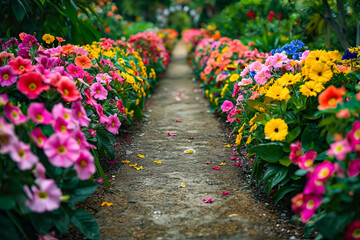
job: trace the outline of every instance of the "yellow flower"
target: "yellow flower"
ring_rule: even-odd
[[[140,101],[140,99],[137,99],[136,101],[136,105],[139,105]]]
[[[223,147],[225,148],[230,148],[231,147],[230,144],[228,144]]]
[[[132,110],[129,112],[129,115],[132,119],[134,116],[134,110]]]
[[[137,154],[137,157],[141,158],[145,158],[145,156],[140,154]]]
[[[246,143],[247,145],[251,143],[252,139],[252,136],[250,135],[247,140]]]
[[[305,61],[305,64],[310,66],[310,67],[317,62],[328,62],[330,59],[329,55],[326,51],[322,50],[314,50],[316,51],[311,51]]]
[[[44,34],[42,38],[42,40],[46,42],[47,44],[51,44],[55,39],[55,37],[49,34]]]
[[[324,88],[324,87],[321,83],[313,81],[308,81],[301,85],[300,87],[300,91],[302,94],[303,95],[308,97],[312,96],[316,97],[318,92],[319,94]]]
[[[256,113],[253,118],[250,119],[249,124],[251,127],[254,123],[254,121],[258,115],[256,114],[258,113]],[[243,124],[243,126],[244,126],[244,125]]]
[[[125,160],[121,162],[125,163],[130,163],[130,161],[128,160]]]
[[[232,74],[230,78],[230,81],[233,82],[237,81],[239,78],[240,77],[239,74]]]
[[[241,133],[243,131],[245,124],[244,122],[242,126],[238,131],[238,133]]]
[[[285,139],[288,133],[288,127],[284,120],[283,120],[279,118],[274,118],[267,122],[264,129],[265,136],[268,136],[271,141],[281,141]]]
[[[130,164],[127,166],[132,167],[136,167],[138,165],[136,164]]]
[[[280,78],[276,81],[278,82],[280,86],[285,86],[283,85],[287,86],[292,85],[300,81],[301,77],[301,74],[299,73],[295,75],[287,73],[285,74]]]
[[[238,134],[236,139],[235,142],[236,146],[239,146],[241,143],[242,138],[242,134],[240,131],[239,134]]]
[[[334,61],[338,62],[342,60],[342,56],[339,51],[335,50],[336,51],[330,51],[328,52],[329,56],[329,60],[332,62],[336,62]]]
[[[190,149],[188,150],[186,150],[186,152],[192,154],[194,151]]]
[[[218,105],[218,101],[219,97],[217,97],[214,102],[215,102],[216,105]]]
[[[107,202],[102,202],[101,206],[105,206],[106,205],[107,206],[111,206],[115,204]]]
[[[250,128],[249,133],[253,132],[257,127],[257,124],[256,123]]]
[[[266,94],[266,96],[271,98],[275,100],[286,100],[290,99],[290,96],[288,88],[280,86],[272,85],[268,90]]]
[[[225,166],[226,164],[227,163],[224,162],[220,163],[220,166]]]
[[[225,53],[231,48],[229,46],[225,46],[222,50],[221,53]]]
[[[330,80],[333,76],[333,73],[329,64],[322,63],[318,62],[320,63],[315,63],[311,68],[309,74],[309,78],[318,82],[325,83]]]

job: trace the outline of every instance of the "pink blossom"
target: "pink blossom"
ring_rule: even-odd
[[[241,77],[244,78],[247,76],[250,71],[250,70],[249,66],[246,66],[240,74]]]
[[[91,93],[91,94],[94,98],[99,100],[103,100],[107,98],[108,92],[103,86],[100,82],[96,82],[90,87]]]
[[[106,73],[102,74],[97,74],[96,77],[97,82],[99,82],[104,83],[112,81],[112,78]]]
[[[74,168],[76,171],[79,179],[83,180],[87,180],[88,179],[94,174],[96,170],[94,162],[94,158],[92,154],[87,150],[82,150],[79,157],[76,161],[74,165]]]
[[[11,66],[7,65],[6,66],[0,67],[0,86],[4,87],[6,86],[10,86],[14,84],[17,80],[17,76],[15,72]]]
[[[19,169],[24,171],[27,170],[32,169],[32,168],[38,161],[38,157],[31,152],[30,149],[30,145],[24,143],[20,141],[14,141],[12,144],[10,154],[11,157],[14,162],[17,162]]]
[[[324,193],[325,189],[325,185],[323,181],[318,181],[316,178],[312,177],[307,182],[304,189],[304,193],[310,195],[308,194],[320,195]]]
[[[8,103],[9,100],[6,93],[2,94],[0,94],[0,107],[3,106]]]
[[[27,117],[23,114],[22,113],[20,109],[18,107],[14,106],[11,105],[9,101],[4,107],[5,116],[15,124],[15,125],[19,124],[24,123],[27,121]]]
[[[245,86],[253,83],[253,80],[250,78],[244,78],[237,84],[240,86]]]
[[[71,64],[66,68],[70,76],[77,78],[84,78],[84,71],[83,69],[79,67],[74,65],[75,64]]]
[[[269,61],[270,65],[276,69],[277,68],[282,68],[283,64],[286,64],[289,60],[285,54],[281,53],[278,53],[274,54],[274,56],[269,57]]]
[[[34,174],[37,179],[46,179],[46,170],[42,163],[41,162],[37,162],[35,169],[35,170]]]
[[[339,118],[344,118],[342,119],[349,118],[351,115],[348,109],[342,109],[340,112],[336,113],[336,117]]]
[[[260,61],[256,61],[254,62],[249,65],[249,70],[252,71],[256,72],[256,73],[260,71],[261,70],[263,66],[262,63],[258,62]]]
[[[80,147],[80,149],[88,149],[90,148],[90,144],[87,142],[85,134],[80,128],[79,125],[78,127],[74,129],[71,133],[71,135],[77,142]]]
[[[119,99],[116,104],[117,108],[118,106],[119,112],[123,114],[125,112],[125,108],[123,104],[122,100]]]
[[[225,100],[221,107],[222,111],[225,112],[229,111],[230,110],[234,107],[233,103],[231,101]]]
[[[46,124],[50,124],[52,120],[52,116],[50,112],[46,110],[46,109],[43,103],[32,102],[29,106],[27,113],[30,118],[31,119],[37,123]]]
[[[47,140],[44,146],[44,151],[49,160],[54,166],[67,168],[73,165],[75,161],[79,158],[80,152],[79,154],[80,147],[77,142],[73,137],[68,134],[64,133],[55,133]]]
[[[333,143],[330,145],[330,148],[327,152],[328,155],[334,156],[340,161],[345,159],[347,154],[347,153],[351,151],[351,148],[347,140],[348,139],[344,139]]]
[[[46,143],[47,139],[47,138],[43,133],[40,127],[37,127],[32,131],[30,133],[31,138],[35,141],[35,142],[38,147],[43,148],[45,143]]]
[[[121,125],[121,123],[118,117],[117,116],[116,112],[114,115],[110,115],[107,122],[106,127],[106,129],[110,132],[114,134],[118,134],[118,130]]]
[[[305,155],[300,156],[300,161],[298,162],[298,166],[302,169],[306,169],[310,168],[313,164],[314,161],[317,156],[317,153],[315,151],[311,150],[310,150],[304,154]]]
[[[208,198],[210,199],[203,199],[202,201],[205,203],[212,203],[213,201],[212,197]]]
[[[304,195],[303,206],[302,205],[301,215],[300,213],[302,221],[305,222],[314,215],[315,211],[320,205],[322,201],[322,197],[318,195]]]
[[[80,126],[87,127],[88,127],[91,120],[87,116],[87,114],[80,101],[77,101],[73,103],[71,109],[71,113],[74,120],[78,121]]]
[[[73,113],[72,115],[72,110],[64,107],[62,103],[59,103],[53,106],[52,113],[53,119],[62,118],[67,122],[68,126],[69,130],[70,129],[74,128],[76,124],[75,123],[73,117],[72,119]]]
[[[100,119],[100,122],[103,124],[107,124],[109,118],[108,117],[104,115],[102,106],[100,104],[96,104],[96,110]]]
[[[256,74],[254,78],[254,79],[258,84],[263,85],[264,85],[271,76],[271,75],[270,71],[266,68],[264,68]]]
[[[352,150],[357,152],[357,155],[360,151],[360,121],[355,121],[353,125],[353,129],[347,135],[347,137],[349,141],[350,146]]]
[[[87,56],[88,54],[87,50],[82,47],[74,46],[74,53],[78,55],[80,55]]]
[[[299,59],[302,60],[306,60],[307,57],[311,51],[309,50],[305,50],[307,51],[304,51],[302,55]]]
[[[53,231],[43,236],[39,236],[38,239],[39,240],[57,240],[59,239],[55,237],[55,231]]]
[[[113,77],[112,76],[112,80],[114,80],[118,81],[122,84],[123,84],[125,79],[121,77],[122,76],[118,73],[114,71],[109,71],[110,75],[111,73]]]
[[[95,99],[93,98],[89,89],[85,88],[84,91],[84,93],[86,97],[85,102],[95,107],[97,103]]]
[[[15,135],[14,130],[14,125],[10,124],[6,122],[4,117],[0,117],[0,143],[1,147],[0,149],[0,153],[4,154],[10,152],[12,149],[12,145],[13,143],[18,141],[18,137]]]
[[[24,203],[29,207],[31,211],[35,212],[40,213],[47,211],[52,211],[58,209],[60,206],[60,198],[62,194],[61,190],[57,187],[55,181],[52,179],[37,179],[36,182],[39,187],[33,185],[30,192],[29,186],[25,186],[24,189],[29,199]]]
[[[315,178],[315,180],[320,181],[326,181],[333,173],[335,169],[335,168],[334,164],[328,161],[325,161],[317,165],[314,169],[312,176],[312,178]]]
[[[351,222],[347,227],[346,234],[345,232],[344,239],[347,240],[359,240],[360,238],[359,234],[360,230],[360,221],[358,220]]]
[[[63,118],[61,117],[59,117],[55,119],[52,123],[53,128],[55,132],[62,133],[69,133],[71,132],[68,126],[68,122]]]
[[[303,154],[301,142],[299,141],[295,142],[297,143],[291,143],[290,146],[291,151],[289,155],[289,158],[292,163],[297,164],[299,163],[300,159],[300,158]]]
[[[348,175],[351,177],[357,176],[359,174],[360,170],[360,159],[353,159],[355,160],[350,160],[349,162],[348,171]]]

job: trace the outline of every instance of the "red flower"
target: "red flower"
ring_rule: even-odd
[[[255,12],[253,11],[249,11],[247,14],[250,19],[255,19]]]
[[[15,72],[15,73],[19,75],[23,74],[27,72],[31,72],[35,67],[31,64],[31,60],[29,59],[25,59],[20,56],[18,56],[13,60],[8,63],[8,65],[10,65]]]
[[[276,15],[276,18],[280,20],[282,17],[282,15],[280,13]]]
[[[42,80],[42,76],[38,73],[34,72],[30,72],[30,73],[25,74],[20,77],[17,83],[17,88],[30,99],[34,99],[37,98],[40,93],[45,90],[49,89],[49,86],[43,83]]]
[[[360,221],[354,221],[349,225],[348,225],[346,234],[345,235],[345,239],[348,240],[359,240],[360,238]]]
[[[273,17],[275,14],[275,12],[273,11],[269,11],[269,16]]]
[[[79,99],[80,97],[80,93],[77,88],[74,82],[67,77],[62,76],[57,86],[57,90],[60,92],[63,99],[68,102],[73,102]]]
[[[271,22],[273,20],[273,16],[269,16],[267,19],[268,22]]]
[[[320,94],[318,98],[319,104],[318,108],[319,110],[323,110],[329,108],[336,108],[338,102],[339,103],[343,103],[343,101],[342,96],[345,95],[346,91],[346,90],[344,87],[340,88],[336,88],[335,86],[331,85]]]
[[[118,100],[116,105],[118,108],[121,114],[122,112],[122,115],[125,111],[125,109],[122,101],[120,100]]]

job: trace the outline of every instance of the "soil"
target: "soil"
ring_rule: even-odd
[[[302,239],[303,225],[289,222],[290,212],[286,207],[274,207],[272,203],[257,191],[243,190],[248,184],[249,168],[252,164],[243,156],[233,155],[235,148],[226,146],[231,143],[225,123],[219,121],[209,110],[208,102],[198,90],[198,85],[190,81],[191,71],[187,64],[185,46],[180,42],[174,49],[171,62],[163,79],[159,83],[153,95],[148,99],[145,111],[146,116],[139,125],[123,134],[128,135],[119,138],[120,146],[116,146],[116,158],[118,163],[105,166],[112,186],[111,191],[102,186],[84,205],[94,214],[98,222],[102,238],[107,240],[124,239],[246,239],[252,240],[263,239]],[[234,166],[235,161],[228,158],[234,156],[239,157],[244,166]],[[111,206],[100,206],[103,201],[114,204]],[[212,203],[203,203],[210,198],[214,199]],[[138,170],[129,164],[137,164]],[[229,195],[223,195],[222,191],[228,191]],[[221,170],[213,170],[216,165]],[[154,162],[161,160],[161,164]],[[186,152],[191,149],[193,153]],[[144,155],[143,159],[138,154]]]

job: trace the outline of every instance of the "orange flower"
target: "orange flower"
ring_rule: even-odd
[[[106,27],[104,31],[107,35],[108,34],[112,31],[111,30],[108,26],[107,29]]]
[[[86,56],[79,56],[75,58],[75,65],[83,69],[87,69],[91,67],[92,67],[92,63],[90,59]]]
[[[319,95],[318,99],[319,103],[318,109],[321,110],[323,110],[329,108],[336,108],[338,102],[339,103],[343,103],[343,101],[342,96],[345,95],[346,91],[345,87],[337,88],[335,86],[331,85]]]
[[[62,46],[62,52],[66,55],[72,54],[74,51],[74,46],[72,44],[68,44],[64,46]]]
[[[29,35],[23,32],[19,34],[20,40],[23,40],[26,35]]]
[[[57,41],[60,42],[60,43],[66,41],[64,39],[60,37],[56,37]]]
[[[113,16],[113,12],[109,11],[108,12],[108,17],[112,17]]]
[[[115,5],[111,5],[113,6],[111,7],[113,12],[119,11],[118,10],[118,9]]]

